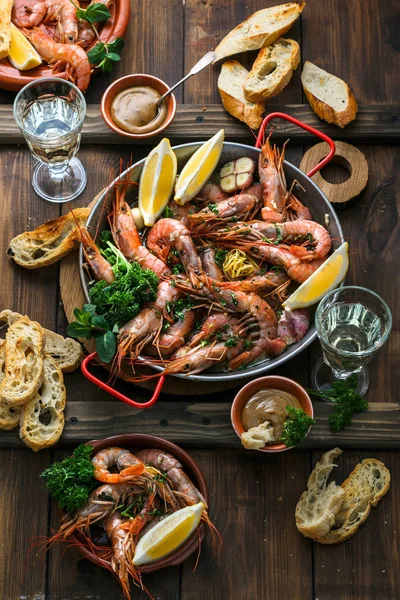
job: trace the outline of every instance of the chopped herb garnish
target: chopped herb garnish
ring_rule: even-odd
[[[209,203],[208,206],[209,210],[213,212],[214,214],[219,215],[219,213],[218,204],[213,203]]]
[[[288,405],[286,408],[288,415],[285,421],[281,440],[287,447],[291,447],[302,441],[307,434],[308,430],[311,425],[315,424],[315,420],[308,416],[306,412],[302,409]]]

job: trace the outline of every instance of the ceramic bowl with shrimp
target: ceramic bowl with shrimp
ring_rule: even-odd
[[[169,441],[155,436],[144,434],[123,434],[86,443],[93,447],[93,456],[106,449],[118,447],[129,451],[134,454],[147,449],[154,449],[171,455],[181,463],[184,472],[204,499],[208,507],[209,501],[209,493],[205,478],[200,468],[194,459],[186,452],[178,446]],[[166,567],[177,566],[199,550],[199,544],[204,539],[205,529],[202,521],[197,529],[182,546],[165,557],[155,562],[140,567],[140,573],[150,573]],[[111,562],[106,553],[110,547],[105,544],[106,540],[104,535],[94,544],[88,546],[78,533],[71,536],[82,556],[99,566],[112,571]]]

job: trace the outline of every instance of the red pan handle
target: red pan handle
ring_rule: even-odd
[[[97,352],[93,352],[84,358],[81,365],[81,369],[85,377],[100,388],[106,391],[113,396],[129,405],[139,409],[143,409],[148,408],[155,404],[161,392],[165,379],[165,375],[161,375],[151,398],[146,402],[138,402],[129,398],[116,390],[92,374],[89,370],[89,366],[97,357]]]
[[[313,134],[329,144],[330,150],[327,156],[312,169],[307,173],[307,177],[311,177],[318,171],[331,161],[335,153],[335,145],[332,139],[325,134],[302,122],[291,116],[284,113],[277,112],[271,113],[265,117],[260,127],[255,147],[260,148],[264,139],[264,133],[267,125],[272,119],[279,118],[286,120],[296,125]]]

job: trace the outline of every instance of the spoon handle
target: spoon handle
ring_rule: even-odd
[[[214,61],[216,57],[216,53],[214,51],[210,51],[201,58],[192,68],[189,73],[174,85],[159,99],[158,104],[159,106],[163,100],[175,89],[192,76],[200,72]]]

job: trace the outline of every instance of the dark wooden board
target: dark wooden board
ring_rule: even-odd
[[[98,105],[89,105],[82,135],[82,144],[100,144],[154,145],[166,136],[172,139],[177,144],[195,140],[205,140],[215,134],[218,129],[225,128],[226,139],[253,145],[255,140],[255,134],[245,125],[227,113],[221,105],[212,105],[186,104],[179,105],[175,119],[163,135],[136,142],[118,135],[111,131],[103,121]],[[308,105],[302,104],[272,105],[268,106],[268,113],[279,111],[290,115],[328,135],[334,139],[351,142],[380,143],[395,143],[399,141],[400,131],[400,109],[398,105],[389,106],[369,105],[361,106],[356,120],[343,129],[320,120],[311,110]],[[12,116],[12,105],[0,105],[0,144],[18,144],[25,141]],[[315,137],[294,125],[281,120],[273,122],[276,141],[282,142],[289,138],[294,143],[314,143]]]
[[[66,418],[66,425],[59,445],[76,445],[83,441],[115,435],[122,432],[154,434],[188,446],[198,446],[218,448],[240,448],[240,442],[232,427],[230,417],[231,401],[220,402],[188,400],[177,401],[164,395],[165,400],[157,402],[154,407],[141,411],[119,402],[78,400],[68,403],[65,414]],[[336,445],[345,448],[400,448],[400,403],[371,402],[367,412],[355,416],[351,425],[335,435],[330,431],[327,420],[332,409],[330,405],[322,401],[315,401],[314,406],[316,423],[306,439],[299,447],[304,449],[327,448]],[[0,447],[22,447],[23,445],[16,432],[0,431]]]

